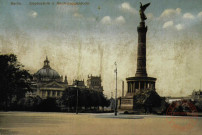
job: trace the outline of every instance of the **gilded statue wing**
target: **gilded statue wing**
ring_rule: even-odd
[[[149,3],[146,4],[142,6],[141,7],[142,10],[145,11],[145,9],[151,4]]]

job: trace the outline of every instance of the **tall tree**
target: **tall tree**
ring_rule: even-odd
[[[23,65],[18,62],[17,59],[16,55],[12,54],[8,54],[10,55],[0,55],[0,106],[3,107],[8,107],[13,99],[15,98],[17,100],[25,96],[26,91],[30,91],[30,82],[31,76],[27,70],[23,69]]]

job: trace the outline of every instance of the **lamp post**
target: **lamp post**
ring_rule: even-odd
[[[77,91],[77,94],[76,99],[77,97],[76,104],[76,114],[78,114],[78,90],[77,85],[76,83],[75,87]]]
[[[78,114],[78,87],[77,89],[77,101],[76,110],[76,114]]]
[[[115,62],[116,69],[114,71],[116,75],[116,87],[115,100],[115,112],[114,113],[116,117],[117,115],[117,63]]]
[[[69,88],[68,90],[68,112],[70,112],[70,94],[69,96],[70,92],[69,94]]]

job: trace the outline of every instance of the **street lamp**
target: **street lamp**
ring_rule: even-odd
[[[76,114],[78,114],[78,90],[77,85],[76,83],[75,87],[77,91],[77,95],[76,108]]]
[[[115,100],[115,112],[114,113],[116,117],[117,115],[117,63],[115,62],[116,69],[114,71],[116,75],[116,87]]]
[[[68,112],[70,112],[70,96],[69,93],[70,95],[69,91],[70,91],[68,88]]]

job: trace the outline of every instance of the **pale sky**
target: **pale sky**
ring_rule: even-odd
[[[0,54],[13,53],[17,55],[19,61],[32,73],[36,73],[43,65],[46,54],[49,58],[51,67],[57,71],[61,75],[67,75],[69,83],[72,83],[73,79],[83,79],[86,81],[88,74],[97,75],[101,74],[103,82],[104,92],[109,98],[115,90],[115,84],[114,63],[116,60],[118,67],[118,95],[121,95],[121,81],[125,80],[125,93],[126,91],[126,78],[134,76],[136,71],[137,53],[137,28],[140,20],[138,11],[140,1],[144,4],[152,2],[145,12],[147,16],[146,25],[148,26],[147,39],[147,70],[148,76],[157,78],[156,87],[156,91],[162,96],[183,96],[190,95],[192,91],[200,89],[200,79],[202,79],[202,41],[201,37],[202,31],[202,0],[108,0],[81,0],[77,2],[90,2],[89,5],[65,5],[57,5],[56,1],[67,2],[71,2],[68,0],[37,0],[41,2],[46,1],[55,2],[54,5],[37,6],[29,5],[30,1],[34,2],[35,0],[0,0]],[[9,4],[12,2],[21,2],[22,5],[13,6]]]

